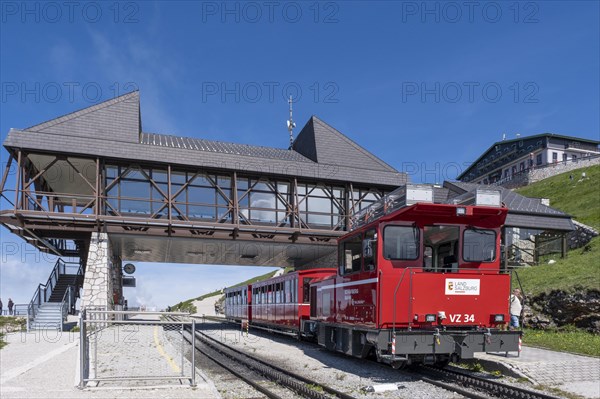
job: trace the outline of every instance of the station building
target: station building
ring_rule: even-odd
[[[600,151],[598,147],[600,141],[548,133],[541,134],[500,141],[493,144],[462,173],[456,179],[460,181],[481,184],[502,184],[515,179],[519,176],[528,173],[533,170],[561,164],[573,164],[593,158],[600,157]]]

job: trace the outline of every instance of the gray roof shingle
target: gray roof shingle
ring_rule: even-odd
[[[195,167],[242,171],[264,175],[295,176],[313,181],[350,182],[372,186],[391,188],[407,183],[407,174],[396,170],[339,132],[315,117],[311,118],[298,137],[294,145],[304,149],[309,148],[312,134],[315,154],[301,151],[240,144],[152,133],[142,133],[138,91],[136,91],[31,127],[24,130],[11,130],[3,144],[7,149],[18,148],[34,151],[104,157],[122,162],[152,162]]]
[[[225,154],[231,154],[249,156],[253,157],[274,159],[303,162],[310,162],[312,161],[295,151],[262,146],[258,146],[201,139],[158,134],[154,133],[141,133],[141,144],[161,146],[166,147],[188,149]]]

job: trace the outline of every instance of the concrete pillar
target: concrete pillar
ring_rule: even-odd
[[[110,253],[110,247],[107,233],[92,233],[88,254],[83,286],[83,291],[81,305],[81,309],[90,308],[98,308],[98,310],[112,310],[113,301],[112,296],[112,263]]]

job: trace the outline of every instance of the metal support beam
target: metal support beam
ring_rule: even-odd
[[[0,185],[0,196],[3,196],[4,187],[10,170],[10,167],[14,158],[13,154],[11,153],[10,152],[9,158],[6,164],[5,169],[3,173],[2,178]]]

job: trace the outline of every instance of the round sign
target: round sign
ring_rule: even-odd
[[[124,272],[128,274],[132,274],[134,273],[136,269],[134,265],[130,263],[129,263],[124,266]]]

